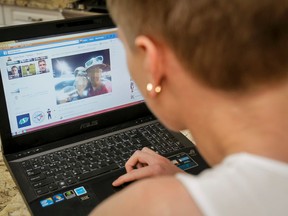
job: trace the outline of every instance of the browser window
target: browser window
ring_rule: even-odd
[[[8,41],[0,44],[1,48],[0,54],[1,74],[4,85],[6,99],[12,136],[16,136],[49,127],[72,121],[93,115],[98,114],[143,102],[143,98],[134,82],[131,78],[127,68],[123,45],[118,38],[116,30],[100,31],[81,33],[67,36],[63,35],[47,38],[39,38],[22,41]]]

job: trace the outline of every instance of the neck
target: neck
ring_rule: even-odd
[[[246,95],[229,95],[221,93],[213,94],[204,91],[205,97],[203,94],[201,100],[197,100],[196,104],[199,108],[201,112],[187,120],[190,130],[197,134],[196,141],[204,154],[207,154],[207,158],[211,158],[211,164],[219,163],[223,158],[231,154],[242,152],[246,152],[286,162],[288,162],[288,135],[284,128],[288,128],[288,103],[287,99],[288,93],[288,85],[282,85],[272,88],[264,87]],[[200,126],[195,125],[195,117],[200,122]],[[205,144],[202,149],[201,143]],[[189,122],[190,119],[194,120],[193,122]]]

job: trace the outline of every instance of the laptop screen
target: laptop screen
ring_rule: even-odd
[[[23,40],[8,41],[0,43],[1,48],[0,55],[1,74],[8,113],[8,117],[11,130],[11,135],[14,137],[45,129],[77,120],[134,105],[139,103],[143,103],[143,99],[134,82],[131,78],[127,68],[124,50],[123,46],[116,33],[116,29],[109,29],[107,30],[82,32],[66,35],[64,34],[56,36]]]

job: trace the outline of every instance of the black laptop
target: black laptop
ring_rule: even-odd
[[[199,154],[193,143],[180,133],[174,133],[167,130],[148,110],[139,91],[130,76],[126,64],[124,48],[118,38],[115,26],[108,15],[97,16],[48,22],[28,25],[0,28],[0,68],[1,72],[0,93],[0,107],[1,119],[0,124],[3,157],[32,215],[46,216],[57,215],[86,215],[98,204],[106,198],[124,187],[114,187],[110,184],[120,175],[125,173],[124,164],[134,151],[146,146],[169,158],[175,165],[192,174],[198,174],[208,166]]]

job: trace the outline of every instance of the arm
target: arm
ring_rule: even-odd
[[[121,215],[130,216],[135,215],[140,216],[179,215],[184,216],[189,215],[201,215],[201,213],[194,201],[179,181],[174,177],[171,176],[162,177],[152,178],[135,182],[121,191],[112,196],[103,202],[93,210],[89,216],[108,215]]]

